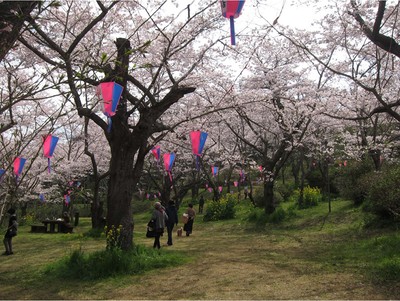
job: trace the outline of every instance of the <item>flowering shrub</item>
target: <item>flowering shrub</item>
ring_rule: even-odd
[[[318,204],[322,198],[321,192],[319,188],[315,187],[306,186],[303,190],[303,203],[299,204],[301,208],[307,208],[318,205]],[[300,196],[300,190],[296,189],[293,194],[292,197],[295,201],[299,202]]]
[[[121,241],[120,237],[122,229],[122,225],[120,225],[117,227],[116,228],[113,224],[112,226],[107,232],[107,228],[105,228],[106,232],[106,249],[108,250],[112,250],[118,248],[118,250],[121,246]]]
[[[30,213],[27,214],[19,219],[18,221],[19,225],[29,225],[33,223],[35,218],[33,213],[28,214]]]
[[[234,218],[235,214],[235,208],[236,198],[232,195],[228,194],[221,198],[217,201],[212,202],[206,207],[206,211],[204,217],[204,221],[213,221]]]

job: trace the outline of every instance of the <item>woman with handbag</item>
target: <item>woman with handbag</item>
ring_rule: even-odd
[[[166,224],[166,220],[168,220],[168,217],[165,211],[165,209],[161,204],[160,202],[156,202],[154,206],[154,210],[152,216],[152,220],[154,220],[154,228],[155,234],[154,238],[155,238],[153,246],[153,248],[158,248],[159,250],[161,246],[160,243],[160,237],[163,235],[165,226]]]
[[[5,234],[3,242],[5,247],[5,251],[2,255],[11,255],[13,254],[12,245],[12,238],[17,235],[17,231],[18,225],[17,220],[16,213],[15,209],[11,208],[6,212],[10,215],[8,227]]]

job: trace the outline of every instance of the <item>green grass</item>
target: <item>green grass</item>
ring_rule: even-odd
[[[134,215],[135,226],[134,239],[136,249],[131,253],[105,252],[105,235],[89,235],[91,222],[88,218],[81,218],[79,226],[74,229],[74,234],[51,234],[29,233],[29,225],[20,227],[18,236],[14,240],[14,256],[0,256],[0,299],[224,299],[397,299],[400,288],[399,265],[400,235],[396,229],[380,229],[366,228],[364,215],[359,208],[354,208],[351,203],[343,200],[334,200],[332,204],[332,212],[328,214],[328,204],[323,202],[317,206],[302,210],[293,210],[290,203],[282,203],[282,208],[286,213],[283,219],[274,223],[249,221],[249,214],[256,214],[262,218],[262,210],[253,210],[248,201],[242,201],[237,205],[235,218],[222,221],[204,222],[201,214],[195,219],[193,236],[177,238],[174,234],[174,245],[170,247],[163,246],[159,252],[151,248],[153,240],[145,237],[146,225],[150,216],[150,211]],[[154,290],[155,280],[162,285]],[[179,216],[186,209],[183,204]],[[165,235],[161,244],[166,242]]]
[[[44,271],[46,277],[66,279],[95,280],[110,277],[117,277],[123,275],[137,275],[151,270],[173,266],[187,262],[187,258],[183,257],[186,260],[182,260],[181,254],[177,252],[171,252],[167,253],[137,245],[132,251],[125,252],[119,249],[107,250],[101,250],[89,253],[85,253],[81,249],[73,251],[71,254],[56,262],[47,266]]]

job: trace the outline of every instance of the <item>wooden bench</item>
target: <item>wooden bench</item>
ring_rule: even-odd
[[[43,225],[31,225],[31,232],[34,233],[46,233],[47,231],[47,227]]]

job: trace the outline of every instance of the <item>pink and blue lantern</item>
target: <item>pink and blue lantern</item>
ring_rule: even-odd
[[[206,132],[198,131],[192,131],[191,133],[190,131],[190,136],[192,147],[192,151],[195,156],[196,160],[196,167],[198,171],[200,169],[199,162],[199,158],[201,155],[208,135]]]
[[[118,104],[123,91],[123,86],[120,85],[114,82],[105,82],[100,84],[97,88],[97,94],[102,97],[103,109],[103,113],[107,116],[108,122],[108,132],[112,131],[111,130],[112,122],[111,117],[115,115]]]
[[[43,141],[44,139],[43,146],[44,155],[48,160],[48,172],[50,173],[51,170],[50,159],[53,155],[55,148],[59,139],[60,138],[50,135],[48,135],[43,138]]]
[[[154,146],[151,151],[152,151],[153,154],[157,162],[158,163],[159,163],[160,157],[160,146]]]
[[[26,159],[21,157],[16,157],[14,161],[14,173],[16,177],[17,181],[18,179],[18,178],[22,173],[22,171],[26,161]]]
[[[71,190],[67,190],[64,194],[64,201],[66,205],[66,206],[70,206],[69,205],[71,201],[71,196],[70,198],[71,192]]]
[[[6,171],[5,169],[0,169],[0,184],[3,180],[3,177]]]
[[[217,176],[218,172],[218,167],[216,166],[212,166],[211,168],[212,172],[212,174],[215,178]]]
[[[231,41],[231,45],[235,45],[235,36],[234,19],[238,17],[239,17],[240,14],[244,4],[245,0],[222,0],[220,1],[221,5],[222,15],[226,18],[230,18],[230,29]]]
[[[171,152],[172,153],[167,153],[163,154],[164,165],[165,169],[167,172],[170,178],[170,179],[172,183],[172,172],[171,174],[172,169],[175,159],[176,156],[175,153]]]

